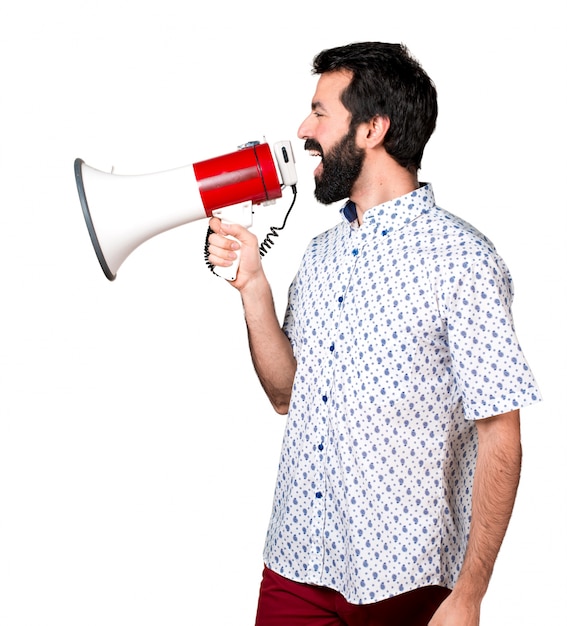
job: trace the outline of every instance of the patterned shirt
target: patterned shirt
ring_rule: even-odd
[[[477,450],[476,420],[516,409],[539,401],[539,391],[516,338],[511,312],[512,282],[507,268],[489,240],[464,221],[436,206],[430,184],[401,197],[368,210],[359,227],[353,203],[343,206],[341,223],[311,241],[291,288],[283,328],[293,346],[297,367],[282,449],[264,557],[267,567],[289,579],[334,588],[353,604],[372,603],[422,586],[436,584],[452,588],[462,565],[469,530],[472,486]]]

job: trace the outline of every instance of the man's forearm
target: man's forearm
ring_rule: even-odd
[[[276,315],[272,294],[266,278],[262,275],[241,290],[241,294],[247,327],[251,355],[254,366],[262,386],[274,408],[279,414],[284,414],[288,411],[296,365],[290,342],[282,330]]]
[[[477,421],[479,444],[472,499],[471,525],[467,549],[459,577],[451,594],[441,606],[431,621],[429,626],[477,626],[480,621],[480,606],[487,589],[497,556],[507,529],[514,504],[519,481],[522,456],[519,419],[519,410]]]
[[[465,579],[470,578],[476,581],[476,587],[484,594],[490,578],[496,558],[507,529],[514,504],[519,481],[522,457],[518,411],[478,421],[479,447],[473,490],[471,527],[468,547],[460,578]]]

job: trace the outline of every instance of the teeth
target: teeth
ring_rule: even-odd
[[[321,153],[317,151],[313,150],[309,150],[309,154],[312,156],[319,157],[321,156]]]

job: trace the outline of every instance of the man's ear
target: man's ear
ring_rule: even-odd
[[[366,140],[368,147],[372,148],[382,144],[390,126],[390,119],[386,116],[375,116],[367,125],[367,133]]]

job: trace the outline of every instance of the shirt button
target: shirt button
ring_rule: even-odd
[[[325,395],[324,396],[323,394],[322,399],[325,404],[328,400],[328,397]]]
[[[324,447],[323,444],[324,443],[320,443],[318,447],[319,450],[322,451]]]
[[[333,352],[335,348],[335,346],[333,342],[330,346],[330,348],[329,348],[331,352]]]
[[[316,492],[315,496],[319,499],[322,498],[322,493],[320,492]]]
[[[341,295],[338,299],[338,302],[341,303],[342,303],[344,299]]]
[[[358,248],[356,248],[352,250],[352,252],[353,256],[357,256],[359,252]]]

